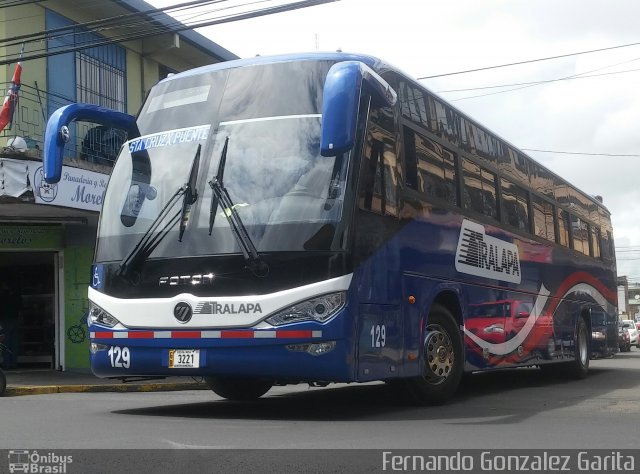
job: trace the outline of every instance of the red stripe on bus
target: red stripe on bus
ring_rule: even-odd
[[[112,332],[95,332],[95,338],[105,338],[109,339],[114,337],[114,333]]]
[[[313,336],[312,331],[308,330],[281,330],[276,332],[276,338],[310,338]]]
[[[201,338],[201,332],[199,331],[172,331],[171,333],[171,337],[176,339],[189,338]]]
[[[136,331],[134,332],[129,332],[128,334],[128,338],[131,339],[153,339],[154,337],[154,332],[152,331]]]
[[[221,331],[221,338],[253,338],[254,336],[254,331],[239,331],[227,330],[225,331]]]

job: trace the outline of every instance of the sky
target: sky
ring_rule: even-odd
[[[640,3],[632,0],[457,0],[448,2],[431,0],[342,0],[337,2],[279,14],[207,27],[197,31],[240,57],[321,50],[371,54],[394,65],[415,78],[449,73],[630,44],[640,42],[637,24],[640,17]],[[529,149],[631,156],[594,156],[527,151],[528,155],[590,195],[601,195],[612,214],[619,273],[640,284],[640,48],[639,44],[604,51],[481,71],[422,80],[422,84],[489,129],[520,149]],[[233,0],[204,8],[196,18],[193,11],[179,14],[177,18],[187,22],[216,17],[235,10],[211,11],[249,0]],[[446,91],[510,84],[517,84],[596,74],[600,76],[552,82],[531,86],[517,86],[454,92]],[[146,0],[155,6],[168,6],[179,2],[164,0]],[[275,0],[251,6],[257,8],[284,1]]]

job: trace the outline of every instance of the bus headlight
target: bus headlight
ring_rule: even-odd
[[[277,312],[266,319],[266,322],[274,326],[305,321],[314,321],[324,323],[328,321],[333,317],[344,307],[346,300],[346,292],[337,292],[316,297],[303,301],[297,303],[287,308]]]
[[[112,328],[118,324],[120,324],[118,320],[110,314],[94,303],[90,301],[89,307],[89,311],[88,315],[87,320],[88,325],[96,324],[107,327]]]

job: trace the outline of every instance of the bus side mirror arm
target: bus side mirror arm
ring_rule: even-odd
[[[336,156],[347,151],[354,145],[360,97],[363,87],[368,88],[374,101],[381,102],[387,106],[393,106],[397,100],[397,94],[390,85],[368,66],[358,61],[345,61],[334,64],[330,69],[325,80],[323,95],[322,114],[322,126],[320,150],[322,156]]]
[[[129,114],[90,104],[75,103],[59,108],[50,116],[46,127],[44,145],[43,168],[45,181],[49,183],[56,183],[60,180],[62,168],[64,146],[70,140],[69,124],[74,121],[86,121],[109,127],[115,127],[125,130],[129,135],[129,139],[139,136],[139,132],[136,123],[136,118]]]

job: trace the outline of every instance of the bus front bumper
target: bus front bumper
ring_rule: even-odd
[[[355,380],[354,358],[353,350],[344,338],[335,339],[325,325],[321,330],[315,325],[305,324],[295,328],[261,330],[247,329],[180,331],[163,330],[159,331],[109,330],[95,326],[90,326],[91,349],[90,360],[93,373],[99,377],[171,376],[227,376],[271,379],[277,382],[349,382]]]

